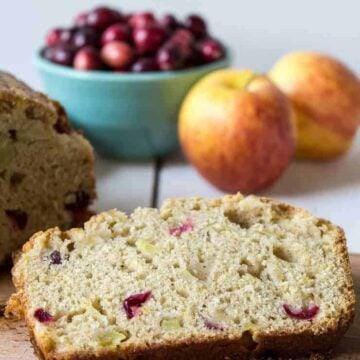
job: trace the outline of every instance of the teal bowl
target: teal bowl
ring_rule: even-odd
[[[99,154],[109,157],[133,160],[138,159],[144,159],[166,155],[178,148],[177,127],[177,116],[180,105],[184,97],[193,84],[206,74],[212,71],[227,67],[229,63],[229,57],[213,63],[185,70],[163,72],[135,73],[119,73],[100,71],[85,72],[54,64],[44,59],[37,53],[34,60],[42,78],[46,92],[50,97],[59,101],[65,108],[73,125],[77,128],[81,129],[92,143]]]

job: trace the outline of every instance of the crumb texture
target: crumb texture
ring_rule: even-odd
[[[94,157],[90,144],[79,134],[72,129],[61,106],[40,93],[34,91],[8,73],[0,72],[0,234],[0,263],[27,240],[34,232],[55,226],[59,226],[64,229],[71,227],[86,210],[95,195],[95,187],[93,171]],[[82,202],[76,201],[81,197]]]
[[[139,208],[129,217],[115,209],[93,217],[82,229],[74,229],[64,232],[54,229],[34,235],[13,271],[18,293],[15,303],[19,306],[19,297],[28,324],[40,349],[46,358],[68,359],[71,354],[112,354],[125,359],[137,359],[136,354],[141,353],[151,360],[154,348],[163,354],[164,349],[208,345],[218,352],[218,359],[239,359],[233,354],[261,355],[268,351],[281,355],[292,343],[296,355],[308,354],[313,351],[326,350],[334,342],[338,329],[346,329],[353,315],[354,295],[343,235],[339,228],[302,210],[257,197],[236,195],[216,200],[194,199],[170,199],[159,209]],[[200,355],[192,355],[187,358],[202,359]],[[9,303],[8,314],[15,307]],[[303,339],[303,344],[294,345],[299,339]],[[316,338],[322,339],[320,346]]]

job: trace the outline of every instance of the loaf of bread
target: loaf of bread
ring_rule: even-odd
[[[84,137],[73,130],[70,126],[63,108],[56,102],[31,89],[8,73],[0,72],[0,265],[16,249],[22,245],[34,232],[56,226],[65,229],[72,226],[86,217],[88,206],[95,196],[95,184],[93,171],[94,159],[92,147]]]
[[[168,199],[160,209],[137,208],[129,217],[121,212],[113,210],[94,216],[82,227],[63,232],[56,228],[35,234],[23,248],[23,253],[13,270],[13,278],[17,291],[8,302],[7,315],[24,316],[36,349],[41,358],[61,360],[110,359],[199,359],[234,360],[265,356],[296,357],[325,352],[332,348],[347,329],[353,319],[355,300],[348,255],[343,231],[328,221],[314,217],[306,211],[263,198],[237,195],[215,200],[198,199]]]

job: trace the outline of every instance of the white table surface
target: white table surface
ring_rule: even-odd
[[[308,209],[317,216],[326,218],[343,227],[346,233],[350,252],[360,253],[360,133],[359,133],[350,151],[344,156],[334,161],[322,162],[316,162],[294,161],[277,183],[273,187],[262,192],[258,195],[270,196],[285,202]],[[99,211],[111,208],[117,208],[128,213],[138,206],[151,206],[160,205],[163,200],[169,197],[178,197],[201,196],[215,198],[223,195],[224,193],[216,189],[199,176],[195,169],[179,157],[173,156],[164,160],[162,166],[156,166],[156,162],[138,163],[127,163],[99,158],[97,162],[98,199],[95,205],[95,210]],[[154,176],[158,168],[158,176]]]

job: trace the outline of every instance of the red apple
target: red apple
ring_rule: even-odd
[[[190,90],[181,107],[179,118],[179,132],[180,140],[184,153],[190,161],[203,176],[214,185],[223,190],[231,192],[241,191],[246,193],[260,190],[272,184],[283,172],[292,158],[295,146],[294,126],[292,121],[290,103],[286,96],[266,77],[247,70],[218,70],[204,77]]]

